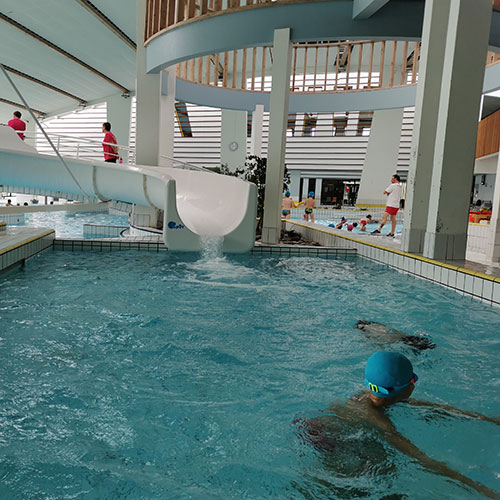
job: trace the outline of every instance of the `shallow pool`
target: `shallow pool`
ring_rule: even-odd
[[[106,212],[76,212],[65,211],[63,212],[55,211],[53,212],[40,212],[26,213],[23,225],[28,226],[50,228],[55,229],[57,238],[83,238],[83,224],[90,224],[115,225],[129,226],[128,215],[112,215]]]
[[[208,499],[455,498],[482,498],[476,492],[429,472],[373,435],[377,457],[356,468],[357,450],[347,446],[333,461],[303,440],[295,420],[317,416],[332,401],[343,401],[362,389],[364,362],[379,346],[354,327],[359,318],[377,321],[414,335],[429,334],[437,348],[416,354],[404,343],[391,345],[411,358],[418,376],[415,397],[500,416],[498,367],[500,311],[435,285],[430,285],[360,258],[337,260],[303,257],[230,256],[225,258],[131,252],[107,253],[48,252],[29,261],[24,269],[0,277],[0,452],[0,499]],[[427,454],[491,488],[499,490],[498,425],[400,405],[389,412],[398,429]],[[357,440],[347,425],[342,432]]]
[[[355,220],[348,220],[349,224],[353,222],[357,222],[358,226],[352,230],[353,233],[368,234],[379,227],[379,223],[371,224],[366,224],[366,231],[360,231],[359,219]],[[330,226],[331,223],[335,225],[340,222],[339,220],[323,219],[319,219],[314,221],[320,225]],[[385,235],[391,232],[391,228],[392,229],[390,220],[387,221],[381,232],[382,235]],[[396,234],[402,233],[403,228],[403,224],[399,223],[396,226]],[[345,233],[348,233],[346,224],[342,229]]]

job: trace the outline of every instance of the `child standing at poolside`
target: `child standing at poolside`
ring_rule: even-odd
[[[291,215],[291,208],[295,208],[295,204],[292,199],[290,195],[290,191],[288,189],[285,193],[285,198],[283,201],[282,205],[283,209],[282,212],[282,216],[287,219],[290,219]]]
[[[311,218],[311,222],[315,223],[314,222],[314,214],[313,209],[317,208],[316,207],[316,206],[314,198],[314,192],[310,192],[308,197],[305,201],[304,203],[305,207],[304,220],[309,221],[309,217]]]

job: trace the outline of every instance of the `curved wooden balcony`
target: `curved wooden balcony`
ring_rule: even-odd
[[[420,51],[420,42],[396,41],[344,41],[331,43],[301,43],[292,45],[292,70],[290,82],[290,91],[296,93],[312,93],[358,91],[392,88],[416,84],[417,80]],[[270,69],[272,65],[272,47],[265,46],[238,50],[205,56],[181,62],[177,66],[177,77],[199,84],[238,90],[266,92],[271,92],[272,81]]]

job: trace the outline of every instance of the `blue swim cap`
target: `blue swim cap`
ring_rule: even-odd
[[[382,398],[387,398],[396,396],[409,386],[410,383],[416,382],[418,378],[414,372],[411,362],[403,355],[395,352],[378,351],[371,355],[366,364],[364,384],[368,386],[373,394]]]
[[[346,219],[343,215],[341,218],[341,221],[345,221]]]
[[[286,197],[290,196],[290,192],[288,189],[286,192],[285,190],[285,195]]]
[[[313,197],[314,196],[314,192],[309,192],[309,197]]]

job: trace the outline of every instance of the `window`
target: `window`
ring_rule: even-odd
[[[313,136],[316,129],[317,120],[317,116],[312,114],[306,113],[305,112],[304,117],[303,136]]]
[[[348,118],[349,112],[344,112],[346,113],[334,113],[333,120],[333,124],[334,130],[333,135],[336,136],[345,136],[345,132],[347,127],[348,122]]]
[[[372,123],[373,115],[373,111],[367,112],[360,112],[359,114],[357,130],[356,136],[365,136],[369,135],[370,128]]]
[[[188,112],[185,103],[180,101],[175,103],[175,111],[182,137],[193,137],[192,131],[189,118]]]

